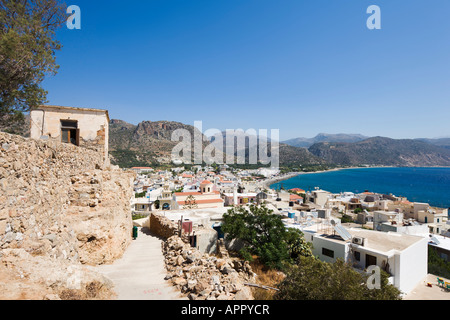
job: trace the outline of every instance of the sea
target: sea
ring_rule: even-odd
[[[317,187],[321,189],[334,193],[348,192],[361,193],[367,191],[405,197],[412,202],[424,202],[436,207],[445,208],[450,208],[450,168],[444,167],[421,168],[389,167],[381,168],[357,168],[337,170],[318,173],[302,174],[281,182],[271,185],[271,189],[278,189],[282,187],[287,190],[294,188],[300,188],[307,191],[313,190]]]

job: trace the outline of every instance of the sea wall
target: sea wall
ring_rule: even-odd
[[[0,298],[13,299],[74,298],[98,298],[101,291],[109,292],[111,284],[105,279],[89,270],[87,266],[110,263],[121,257],[131,241],[132,223],[130,203],[134,174],[106,165],[101,153],[67,144],[62,144],[51,141],[38,141],[0,132]]]

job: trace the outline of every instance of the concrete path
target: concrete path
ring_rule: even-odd
[[[149,234],[147,229],[143,229],[139,228],[138,238],[132,242],[122,258],[110,265],[97,266],[94,270],[102,274],[114,282],[118,300],[185,300],[164,278],[166,274],[164,263],[164,259],[161,246],[162,240]]]

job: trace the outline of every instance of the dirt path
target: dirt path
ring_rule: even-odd
[[[113,281],[118,300],[186,300],[163,278],[167,275],[164,265],[164,258],[161,247],[162,240],[149,234],[147,229],[139,229],[138,239],[134,240],[121,259],[116,261],[114,264],[95,267],[96,271],[101,273]]]

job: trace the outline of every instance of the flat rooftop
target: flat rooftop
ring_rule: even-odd
[[[87,108],[75,107],[62,106],[52,105],[42,105],[40,106],[31,110],[46,109],[58,109],[72,111],[84,111],[97,112],[108,113],[108,110],[102,109]]]
[[[430,242],[430,245],[444,249],[450,251],[450,238],[439,235],[433,235],[439,242],[439,244],[435,244],[434,242]],[[430,240],[432,240],[431,237]]]
[[[418,236],[402,234],[393,232],[385,232],[362,229],[362,228],[344,228],[349,232],[352,237],[360,237],[366,240],[363,247],[383,253],[388,253],[393,250],[402,251],[415,244],[427,238]],[[345,241],[341,238],[334,235],[338,235],[331,226],[325,228],[325,227],[318,224],[302,229],[306,232],[316,233],[316,235],[334,242],[342,243],[351,242],[351,241]]]
[[[391,250],[403,251],[412,245],[424,240],[424,237],[403,234],[392,232],[384,232],[368,230],[352,228],[348,229],[350,234],[354,237],[361,237],[367,239],[368,243],[367,247],[378,251],[387,252]]]
[[[204,219],[215,220],[221,220],[223,216],[230,208],[225,207],[223,208],[215,208],[193,209],[177,210],[163,211],[157,212],[162,215],[163,215],[170,220],[177,221],[181,220],[181,216],[185,220],[189,220],[195,223],[203,223]]]

